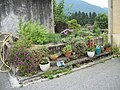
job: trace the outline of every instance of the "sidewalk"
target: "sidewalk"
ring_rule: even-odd
[[[8,78],[9,78],[7,74],[5,73],[0,73],[0,90],[120,90],[120,59],[113,59],[111,60],[104,62],[106,63],[101,63],[91,67],[77,71],[67,75],[63,76],[62,76],[59,78],[55,78],[55,79],[43,82],[32,84],[25,87],[22,87],[17,89],[13,89],[10,85]]]

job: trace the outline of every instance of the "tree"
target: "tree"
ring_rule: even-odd
[[[71,20],[67,22],[68,26],[69,29],[73,29],[75,32],[80,30],[81,26],[80,23],[79,25],[76,19],[72,19],[74,20]]]
[[[64,12],[64,0],[61,0],[59,4],[56,3],[56,0],[53,0],[53,6],[54,20],[55,24],[60,21],[62,22],[66,22],[67,19]]]
[[[108,27],[108,16],[104,13],[99,13],[98,16],[95,17],[95,19],[94,26],[99,27],[101,29],[107,29]]]
[[[69,16],[69,20],[76,19],[80,25],[85,26],[83,25],[89,24],[93,25],[94,23],[95,18],[97,15],[95,12],[91,13],[92,12],[87,13],[83,12],[78,11],[80,12],[75,11],[77,12],[75,12],[71,14],[73,15]]]

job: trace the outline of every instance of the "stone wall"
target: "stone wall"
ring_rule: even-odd
[[[21,16],[25,22],[26,21],[30,19],[33,20],[40,20],[41,24],[42,24],[48,28],[50,32],[54,32],[54,28],[53,13],[53,9],[52,0],[0,0],[0,32],[10,32],[14,34],[16,33],[16,30],[18,30],[18,23]]]

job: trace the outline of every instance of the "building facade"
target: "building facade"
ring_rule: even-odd
[[[9,32],[14,33],[12,34],[16,33],[16,30],[18,30],[18,23],[20,18],[22,17],[24,21],[26,21],[30,19],[34,21],[35,20],[40,20],[41,24],[42,24],[49,29],[50,32],[54,32],[54,26],[53,11],[53,5],[52,0],[0,0],[0,32],[5,32],[3,33]]]
[[[109,39],[110,43],[112,43],[112,45],[116,45],[120,46],[120,0],[108,0],[109,4],[108,5],[108,23],[109,27],[108,25]]]

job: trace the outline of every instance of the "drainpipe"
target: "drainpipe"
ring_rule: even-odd
[[[110,42],[109,42],[111,46],[113,42],[112,38],[114,36],[112,35],[113,33],[113,0],[110,0]]]

